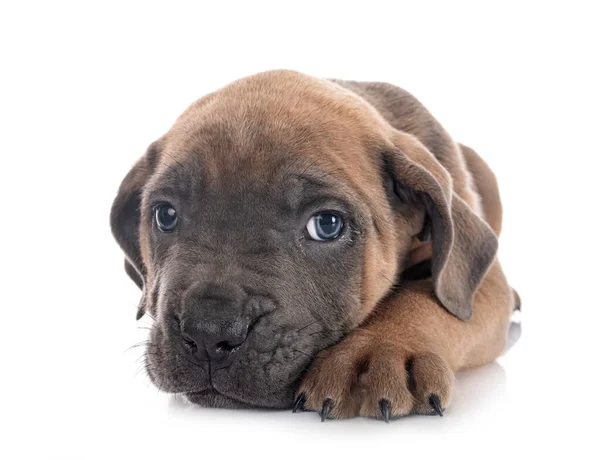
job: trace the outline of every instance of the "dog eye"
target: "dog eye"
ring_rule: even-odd
[[[158,227],[160,231],[165,232],[169,232],[173,231],[177,224],[178,220],[177,214],[175,209],[171,206],[167,204],[163,204],[156,207],[155,212],[155,219]]]
[[[311,238],[317,241],[330,241],[336,239],[340,234],[343,228],[343,221],[341,217],[336,214],[327,212],[325,213],[319,213],[312,216],[308,222],[306,228]]]

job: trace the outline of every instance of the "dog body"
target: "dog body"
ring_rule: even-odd
[[[146,355],[150,378],[163,391],[185,394],[190,401],[208,406],[285,408],[293,405],[321,412],[323,419],[362,415],[388,419],[410,413],[441,413],[450,402],[455,371],[493,361],[504,349],[515,299],[495,256],[503,212],[494,175],[475,151],[455,143],[428,111],[407,92],[388,84],[321,80],[291,71],[273,71],[247,77],[200,99],[181,115],[169,132],[153,144],[122,182],[110,216],[113,233],[126,254],[126,270],[143,290],[140,311],[155,318]]]

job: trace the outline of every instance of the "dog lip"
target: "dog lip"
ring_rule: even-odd
[[[258,322],[263,318],[269,315],[274,312],[274,310],[270,310],[270,311],[265,312],[260,315],[254,319],[247,329],[247,334],[246,338],[248,337],[255,327]],[[236,348],[238,348],[243,344],[239,344],[241,345]],[[244,343],[246,340],[245,338]]]
[[[211,387],[198,391],[185,392],[184,394],[189,397],[197,396],[198,397],[216,396],[217,395],[225,398],[235,402],[236,403],[241,404],[247,407],[249,403],[242,400],[238,398],[224,393],[218,390],[211,384]]]
[[[206,388],[202,390],[194,391],[188,391],[184,393],[187,395],[193,395],[204,396],[208,395],[217,394],[224,396],[225,396],[217,390],[212,386],[210,388]]]

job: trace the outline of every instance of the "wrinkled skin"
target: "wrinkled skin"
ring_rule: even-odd
[[[299,178],[302,170],[290,171],[266,185],[260,176],[254,178],[246,176],[239,190],[231,189],[231,183],[204,185],[201,168],[188,167],[184,173],[175,166],[164,173],[178,185],[179,195],[169,195],[168,201],[177,206],[181,221],[176,232],[168,234],[150,231],[151,263],[159,275],[148,293],[157,302],[146,307],[158,319],[151,333],[148,357],[150,377],[159,388],[172,392],[186,392],[191,401],[212,405],[231,405],[235,403],[272,407],[289,407],[296,383],[314,355],[356,326],[357,311],[360,307],[359,285],[363,244],[358,234],[365,232],[359,219],[348,220],[344,234],[334,242],[323,243],[306,238],[306,222],[321,206],[299,206],[296,202],[327,198],[326,209],[347,212],[349,216],[360,216],[359,211],[332,198],[333,193],[316,189]],[[236,298],[232,305],[219,304],[206,306],[198,318],[199,322],[211,315],[223,318],[247,317],[254,326],[240,349],[225,363],[199,362],[191,357],[181,337],[181,320],[189,309],[202,309],[203,305],[193,305],[199,285],[222,285]],[[236,171],[220,171],[223,177],[240,177]],[[153,202],[153,192],[148,192],[142,201]],[[168,187],[169,179],[163,176],[159,183]]]
[[[144,288],[140,309],[154,319],[146,355],[148,372],[155,385],[165,392],[185,394],[190,401],[207,406],[290,408],[300,381],[315,355],[357,327],[391,288],[404,261],[403,256],[424,224],[424,207],[404,194],[400,200],[388,178],[371,124],[380,122],[358,98],[343,92],[343,102],[332,89],[337,85],[323,82],[315,90],[297,75],[275,84],[268,77],[237,84],[203,98],[186,111],[169,132],[155,143],[124,180],[112,210],[113,232],[126,253],[128,273]],[[189,335],[209,327],[233,330],[241,322],[248,327],[248,336],[225,361],[214,361],[200,338],[191,349]],[[333,211],[344,219],[342,234],[334,241],[322,242],[309,238],[306,224],[315,213]],[[174,231],[165,234],[156,227],[155,207],[166,202],[177,211],[178,223]],[[353,110],[357,104],[365,106],[359,118]]]

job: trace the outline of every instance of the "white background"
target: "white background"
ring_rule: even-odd
[[[587,2],[472,2],[293,2],[233,4],[214,0],[205,4],[106,2],[3,2],[0,11],[1,288],[0,333],[0,457],[5,458],[407,458],[519,458],[526,455],[569,454],[571,458],[596,458],[600,393],[598,376],[598,252],[599,54],[598,15]],[[458,376],[454,405],[442,417],[409,417],[390,424],[361,419],[321,423],[316,414],[266,411],[232,411],[191,408],[151,387],[140,369],[141,348],[124,351],[146,336],[134,319],[139,293],[122,269],[122,256],[108,229],[109,207],[122,177],[150,142],[159,137],[191,101],[239,77],[270,68],[292,68],[319,76],[393,82],[417,95],[458,141],[474,147],[497,172],[505,205],[505,221],[500,256],[508,277],[523,299],[523,337],[516,347],[492,365]]]

